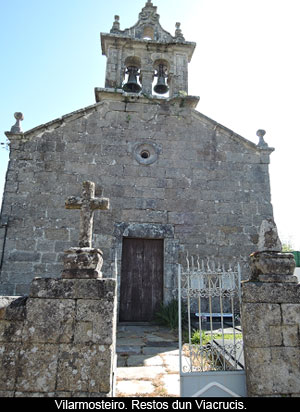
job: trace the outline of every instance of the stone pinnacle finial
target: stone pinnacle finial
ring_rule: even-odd
[[[266,131],[262,129],[258,129],[260,130],[257,130],[256,134],[259,138],[259,141],[258,146],[261,147],[268,147],[268,145],[264,140],[264,136],[266,133]]]
[[[258,251],[261,252],[269,251],[276,252],[281,252],[282,250],[282,245],[280,240],[278,234],[277,228],[275,222],[272,218],[268,218],[270,219],[263,220],[263,221],[260,228],[258,246]]]
[[[16,122],[11,128],[11,133],[22,133],[21,124],[20,122],[24,120],[24,116],[23,113],[19,112],[13,113],[16,120]]]
[[[119,32],[120,30],[120,17],[117,15],[115,15],[114,18],[116,20],[114,20],[112,28],[110,32],[113,33]]]
[[[176,28],[175,35],[176,39],[181,40],[185,41],[183,40],[185,40],[183,36],[182,31],[180,28],[181,24],[180,22],[177,22],[175,26]]]

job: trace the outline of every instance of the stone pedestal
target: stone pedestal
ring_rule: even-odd
[[[65,254],[63,259],[64,263],[64,269],[62,272],[62,279],[102,279],[102,274],[101,270],[103,262],[103,255],[101,249],[89,248],[90,247],[82,248],[78,248],[74,247],[69,249],[64,252]]]
[[[37,278],[32,281],[29,297],[15,300],[7,299],[0,311],[0,364],[5,365],[0,371],[0,395],[5,397],[12,396],[73,397],[102,397],[113,396],[113,390],[115,359],[116,317],[116,281],[112,279],[65,279]]]
[[[251,255],[250,262],[252,274],[250,280],[242,283],[242,303],[241,310],[244,344],[244,351],[248,396],[300,396],[300,370],[299,366],[300,352],[300,286],[297,282],[297,278],[293,275],[295,264],[293,255],[279,252],[261,251]]]
[[[295,268],[295,260],[293,254],[289,253],[285,253],[268,251],[254,252],[250,257],[250,263],[251,275],[250,280],[253,281],[288,283],[298,283],[297,277],[293,275]]]

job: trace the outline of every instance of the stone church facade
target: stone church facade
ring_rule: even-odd
[[[117,15],[110,33],[101,33],[102,52],[107,58],[105,88],[95,88],[96,103],[25,132],[15,128],[6,134],[10,142],[10,157],[2,205],[0,235],[1,293],[7,295],[23,295],[28,293],[30,282],[35,277],[60,277],[63,251],[77,244],[79,225],[79,210],[65,210],[65,201],[70,195],[80,195],[83,181],[89,180],[96,183],[96,196],[102,195],[110,199],[110,210],[95,211],[93,245],[104,252],[103,277],[118,277],[120,301],[120,320],[148,320],[143,313],[153,304],[153,311],[160,302],[169,300],[176,285],[177,262],[185,262],[186,253],[226,264],[240,262],[244,278],[248,273],[248,255],[256,250],[259,228],[263,220],[273,216],[270,194],[268,165],[272,149],[267,146],[261,137],[258,146],[195,110],[199,98],[188,94],[188,64],[191,60],[196,44],[185,40],[178,22],[174,36],[162,29],[156,9],[151,1],[147,1],[135,26],[122,31]]]

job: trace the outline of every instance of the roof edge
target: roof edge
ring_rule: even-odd
[[[205,120],[206,122],[211,124],[214,125],[214,130],[219,129],[232,139],[240,143],[241,143],[248,148],[253,149],[256,151],[267,153],[271,154],[275,149],[276,148],[265,146],[267,147],[262,147],[247,139],[232,130],[212,119],[195,109],[192,112],[194,116],[198,118],[201,117],[201,120]]]
[[[97,106],[101,105],[103,102],[98,102],[94,104],[69,113],[53,120],[35,127],[25,132],[14,133],[9,131],[4,132],[9,140],[18,139],[29,139],[39,134],[59,127],[68,122],[76,119],[96,110]]]

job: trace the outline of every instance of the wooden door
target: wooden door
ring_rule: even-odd
[[[119,320],[125,322],[136,322],[153,321],[155,313],[159,308],[163,300],[163,240],[159,239],[141,239],[123,238],[123,246],[121,272],[120,303]]]

